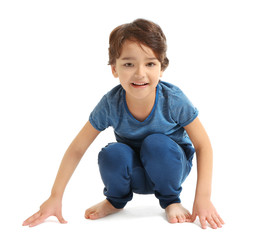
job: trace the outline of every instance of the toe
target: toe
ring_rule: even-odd
[[[192,222],[192,217],[190,213],[189,213],[185,215],[185,221],[188,222]]]
[[[85,213],[85,218],[88,219],[89,219],[89,215],[86,211]]]
[[[85,213],[85,217],[86,219],[90,219],[90,215],[94,213],[94,211],[90,209],[87,209]]]
[[[179,223],[184,223],[185,221],[185,217],[183,216],[178,216],[178,219]]]
[[[178,223],[178,221],[177,217],[171,217],[173,218],[169,218],[168,222],[169,220],[169,223]]]
[[[89,219],[94,220],[98,219],[99,218],[100,218],[98,213],[94,212],[96,213],[93,213],[89,215]]]

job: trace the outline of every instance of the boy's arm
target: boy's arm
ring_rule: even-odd
[[[93,127],[88,121],[70,145],[65,153],[59,168],[49,199],[42,204],[39,211],[33,215],[25,221],[24,220],[23,226],[29,225],[30,227],[35,226],[43,222],[47,217],[52,216],[56,216],[61,223],[66,223],[62,216],[62,210],[61,212],[62,204],[62,199],[64,191],[68,182],[81,159],[84,154],[88,148],[98,135],[100,132]]]
[[[210,224],[212,228],[221,227],[224,222],[218,214],[215,208],[210,200],[211,196],[212,174],[213,160],[213,156],[212,147],[208,136],[206,132],[199,119],[197,117],[193,122],[188,125],[184,127],[188,134],[194,146],[196,151],[197,163],[197,181],[195,197],[192,216],[192,221],[194,221],[198,215],[202,228],[206,228],[206,221]]]
[[[63,194],[66,186],[73,173],[85,152],[95,139],[98,135],[100,132],[93,127],[89,121],[88,121],[73,141],[70,145],[65,153],[58,171],[56,179],[51,192],[51,195],[58,198],[62,199]]]

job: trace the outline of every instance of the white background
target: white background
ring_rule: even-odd
[[[89,1],[27,0],[23,1],[1,0],[0,5],[0,172],[0,239],[61,239],[66,238],[85,239],[92,237],[96,239],[133,239],[143,235],[148,238],[219,239],[227,237],[261,237],[260,229],[261,221],[261,134],[262,26],[261,1],[204,0],[194,1],[141,0],[123,1],[118,0],[104,1]],[[103,95],[119,82],[113,78],[108,64],[108,36],[114,27],[132,21],[137,18],[145,18],[160,24],[167,38],[170,64],[162,79],[180,87],[200,111],[199,117],[203,123],[211,139],[214,149],[213,202],[226,224],[222,229],[214,230],[210,229],[202,230],[198,224],[167,224],[164,213],[154,196],[144,196],[136,195],[123,212],[97,221],[85,220],[83,216],[86,208],[104,199],[103,188],[97,165],[97,155],[100,149],[114,138],[112,129],[108,129],[100,135],[84,156],[65,192],[63,204],[63,216],[69,223],[61,226],[53,217],[45,223],[35,228],[22,227],[22,221],[38,210],[41,204],[49,195],[60,162],[67,147],[88,119],[90,112]],[[193,201],[196,178],[196,163],[192,172],[184,184],[181,198],[185,207],[191,210]]]

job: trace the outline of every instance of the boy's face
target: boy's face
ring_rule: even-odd
[[[111,66],[114,77],[118,77],[122,86],[126,92],[126,96],[138,100],[145,100],[150,98],[155,97],[155,90],[160,78],[164,72],[161,69],[161,64],[155,55],[151,48],[144,45],[138,45],[138,43],[126,40],[123,45],[122,50],[120,57],[116,60],[116,64]]]

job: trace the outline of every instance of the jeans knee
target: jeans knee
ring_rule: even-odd
[[[142,144],[141,150],[141,154],[145,156],[150,156],[150,159],[158,159],[163,163],[164,159],[166,159],[170,162],[170,159],[182,160],[184,156],[184,153],[182,149],[177,143],[167,136],[163,134],[152,134],[145,138]]]
[[[113,170],[114,170],[130,165],[132,157],[129,156],[133,154],[132,152],[133,150],[128,146],[124,144],[120,143],[110,143],[105,147],[101,150],[98,156],[98,161],[99,165],[102,165]]]

